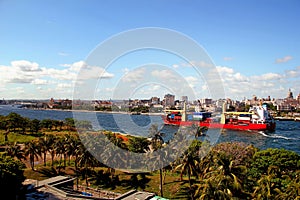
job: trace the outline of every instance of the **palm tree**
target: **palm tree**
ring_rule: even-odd
[[[78,167],[80,160],[81,159],[79,159],[82,154],[84,147],[83,145],[76,136],[73,136],[69,135],[65,137],[65,141],[68,141],[68,150],[66,150],[66,154],[69,158],[68,157],[70,166],[70,161],[71,157],[74,157],[74,163],[75,169],[73,169],[76,175],[76,186],[78,190],[79,179],[78,181],[78,178],[80,173],[81,175],[82,171],[80,171]]]
[[[81,153],[79,157],[78,158],[78,163],[82,168],[83,166],[84,173],[84,177],[86,182],[86,186],[88,186],[88,175],[89,167],[90,167],[94,166],[96,162],[95,158],[91,155],[89,151],[84,148],[81,148]]]
[[[46,165],[46,164],[47,158],[46,160],[47,152],[50,150],[51,146],[51,141],[52,143],[51,139],[52,140],[48,135],[43,136],[45,137],[39,138],[38,144],[42,155],[43,155],[44,165],[45,167]]]
[[[56,141],[59,139],[57,138],[53,135],[49,135],[47,136],[48,138],[48,145],[49,143],[48,150],[49,154],[50,152],[51,158],[51,166],[53,167],[54,162],[54,158],[56,154]]]
[[[70,162],[71,156],[75,154],[75,151],[77,147],[75,142],[75,138],[72,136],[68,134],[64,136],[65,150],[66,155],[68,158],[68,162],[70,166]]]
[[[224,199],[230,199],[234,197],[245,199],[247,194],[243,190],[241,181],[237,176],[245,173],[245,166],[236,166],[232,160],[223,154],[216,152],[212,152],[208,157],[208,161],[202,161],[200,165],[200,172],[202,170],[202,175],[200,179],[200,183],[195,185],[197,188],[194,197],[201,199],[209,199],[217,197]],[[205,175],[203,172],[205,170]]]
[[[82,150],[83,152],[82,148],[84,148],[82,144],[79,140],[80,139],[77,138],[73,139],[70,145],[70,146],[72,150],[71,152],[70,150],[71,156],[74,156],[75,157],[74,160],[75,169],[77,170],[78,166],[78,158],[81,154]]]
[[[22,147],[16,142],[14,144],[9,146],[6,150],[8,156],[19,159],[20,160],[26,160],[26,158],[24,154],[24,150],[20,148]]]
[[[38,159],[38,156],[42,155],[41,154],[39,148],[39,147],[36,143],[35,141],[32,141],[25,144],[25,156],[29,156],[30,164],[33,171],[34,169],[34,162],[35,158]]]
[[[193,152],[189,152],[185,154],[184,154],[183,158],[180,160],[180,164],[177,165],[174,170],[175,171],[179,169],[180,169],[180,181],[184,180],[183,179],[183,175],[185,172],[188,176],[188,179],[190,187],[192,186],[191,180],[191,176],[195,175],[196,177],[197,175],[198,167],[198,161],[197,157]]]
[[[151,152],[155,151],[163,147],[161,146],[164,144],[164,140],[161,134],[160,130],[156,124],[153,124],[149,129],[149,133],[148,137],[151,138],[150,142],[149,149]]]
[[[59,161],[59,170],[60,170],[62,166],[60,165],[62,165],[63,155],[65,155],[65,147],[64,142],[62,138],[58,138],[55,143],[55,151],[57,156],[58,154],[60,158]]]
[[[161,148],[164,142],[163,137],[162,139],[161,133],[157,125],[154,124],[150,127],[149,132],[149,137],[153,137],[151,139],[151,143],[149,148],[151,152],[155,151]],[[163,198],[163,175],[162,177],[163,172],[162,168],[159,169],[160,179],[160,194]],[[160,153],[158,157],[159,160],[155,160],[159,162],[163,160],[165,158],[161,158],[162,154]]]

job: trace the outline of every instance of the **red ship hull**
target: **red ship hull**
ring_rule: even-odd
[[[210,121],[212,120],[202,121],[190,121],[172,120],[168,120],[164,115],[163,118],[164,124],[168,125],[185,126],[190,126],[194,124],[195,125],[211,128],[216,129],[224,129],[243,130],[247,130],[264,131],[268,130],[269,131],[274,131],[275,129],[275,123],[266,123],[260,124],[248,123],[242,122],[244,123],[235,123],[237,124],[231,123],[223,124],[215,122]]]

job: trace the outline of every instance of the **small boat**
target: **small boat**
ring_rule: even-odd
[[[223,105],[223,111],[220,117],[212,117],[212,113],[203,111],[199,112],[196,112],[189,114],[186,111],[186,106],[184,103],[184,110],[165,110],[166,115],[162,116],[165,125],[189,126],[194,125],[202,126],[210,128],[224,129],[247,130],[266,131],[266,130],[270,131],[274,131],[276,126],[275,120],[273,118],[270,114],[268,110],[266,105],[258,106],[254,106],[247,112],[225,112],[226,105]]]

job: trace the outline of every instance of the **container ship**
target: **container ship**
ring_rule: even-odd
[[[226,112],[226,104],[223,105],[223,111],[220,117],[212,117],[212,113],[203,111],[195,112],[188,114],[186,110],[186,104],[184,104],[183,110],[165,110],[166,115],[162,116],[163,118],[164,124],[168,125],[185,126],[189,126],[193,125],[202,126],[210,128],[225,129],[246,130],[265,131],[269,131],[271,132],[275,130],[276,124],[274,118],[270,114],[267,108],[267,105],[254,106],[250,108],[248,112]]]

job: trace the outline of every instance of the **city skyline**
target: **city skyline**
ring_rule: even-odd
[[[296,97],[300,92],[300,60],[299,56],[300,48],[300,36],[299,16],[300,4],[297,0],[281,1],[277,0],[268,2],[254,1],[241,2],[235,1],[193,1],[187,2],[179,1],[116,1],[62,1],[29,1],[25,2],[4,0],[0,2],[0,25],[3,30],[0,37],[1,48],[0,53],[0,98],[11,99],[29,99],[72,98],[77,75],[82,67],[90,70],[84,79],[101,79],[101,90],[95,89],[95,98],[100,99],[109,99],[114,96],[115,87],[123,81],[129,83],[141,79],[150,73],[145,69],[153,65],[157,65],[155,69],[151,71],[153,76],[165,79],[174,77],[171,72],[178,73],[194,92],[196,98],[210,98],[210,86],[193,73],[191,65],[199,67],[206,67],[206,63],[193,60],[186,62],[181,58],[165,52],[146,49],[129,53],[113,61],[109,67],[97,66],[91,66],[86,63],[86,59],[97,46],[117,34],[138,28],[149,27],[155,27],[173,30],[185,35],[199,44],[207,53],[215,65],[216,70],[220,75],[224,89],[224,93],[221,97],[239,100],[255,95],[261,98],[269,96],[273,98],[284,98],[289,87]],[[168,88],[154,82],[147,85],[142,85],[123,99],[140,99],[172,93]]]

